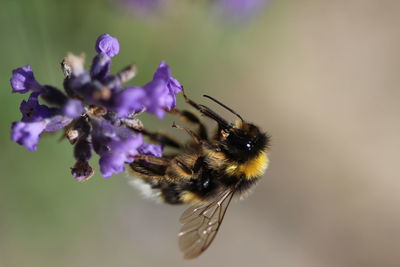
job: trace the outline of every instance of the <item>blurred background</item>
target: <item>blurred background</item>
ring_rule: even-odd
[[[400,181],[399,177],[400,123],[400,76],[398,72],[400,65],[400,2],[395,0],[307,0],[303,1],[275,0],[244,15],[226,12],[211,1],[153,1],[156,7],[138,7],[128,1],[109,1],[0,0],[0,86],[1,111],[0,116],[0,266],[58,266],[272,266],[276,267],[365,266],[400,266]],[[177,246],[178,218],[185,207],[157,204],[142,198],[129,184],[125,174],[106,179],[97,174],[86,183],[79,183],[71,177],[69,169],[73,164],[72,147],[65,141],[59,143],[60,133],[41,139],[37,152],[30,152],[9,140],[10,123],[20,119],[19,104],[27,95],[12,94],[9,80],[13,69],[30,63],[38,82],[61,86],[63,77],[58,64],[67,52],[85,52],[90,59],[94,54],[94,42],[101,33],[108,33],[120,39],[121,52],[113,61],[113,72],[131,63],[137,63],[139,74],[132,83],[140,86],[150,80],[159,62],[164,59],[171,67],[174,75],[184,86],[191,97],[204,103],[201,94],[210,94],[235,109],[244,117],[260,126],[272,135],[271,165],[263,180],[249,198],[231,205],[219,234],[209,250],[195,261],[184,261]],[[173,116],[160,121],[150,115],[142,118],[147,128],[170,130]],[[210,104],[228,118],[234,120],[230,114]],[[179,97],[178,107],[185,107],[183,100]]]

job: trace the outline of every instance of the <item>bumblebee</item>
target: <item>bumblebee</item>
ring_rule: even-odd
[[[174,124],[173,127],[186,131],[191,137],[189,144],[183,145],[163,134],[148,132],[142,128],[143,134],[164,145],[178,149],[178,153],[158,157],[142,155],[137,157],[130,165],[131,172],[143,182],[167,204],[187,204],[191,205],[182,215],[180,219],[182,226],[178,236],[180,249],[187,260],[197,257],[210,246],[218,231],[230,202],[234,196],[241,196],[247,192],[257,183],[268,167],[269,161],[267,153],[270,141],[270,137],[253,124],[246,121],[235,111],[210,96],[203,96],[210,99],[234,114],[240,119],[233,123],[229,123],[214,111],[204,105],[198,104],[187,97],[183,90],[184,100],[203,115],[217,122],[218,126],[216,133],[213,137],[209,138],[206,128],[196,115],[192,112],[175,109],[169,111],[198,126],[196,131]]]

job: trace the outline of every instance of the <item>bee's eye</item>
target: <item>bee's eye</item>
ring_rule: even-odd
[[[252,142],[248,142],[247,144],[246,142],[246,148],[249,150],[251,150],[253,146]]]
[[[206,188],[209,186],[210,182],[210,180],[208,179],[203,182],[203,187]]]

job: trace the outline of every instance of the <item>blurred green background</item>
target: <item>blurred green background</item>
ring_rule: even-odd
[[[277,0],[258,16],[242,24],[221,21],[203,1],[175,1],[174,6],[154,16],[137,18],[111,1],[0,0],[0,88],[1,99],[0,128],[0,266],[233,266],[400,266],[400,183],[398,167],[400,144],[400,92],[399,88],[400,44],[400,2],[393,0],[309,0],[303,1]],[[9,80],[13,69],[30,63],[38,82],[60,86],[63,78],[59,64],[66,52],[85,52],[90,59],[94,54],[94,42],[101,33],[108,33],[120,39],[121,52],[113,61],[113,72],[133,62],[139,67],[139,76],[132,82],[140,86],[150,80],[159,62],[164,59],[171,67],[174,75],[185,87],[189,95],[199,101],[205,102],[200,95],[209,94],[219,99],[270,133],[273,138],[270,168],[252,196],[245,201],[232,204],[219,234],[210,248],[202,257],[190,262],[182,260],[177,244],[178,219],[184,207],[161,205],[141,198],[140,193],[129,186],[126,174],[104,179],[97,174],[86,183],[78,183],[69,175],[69,168],[73,165],[72,148],[56,134],[42,139],[36,152],[29,152],[9,140],[10,123],[20,119],[18,107],[24,95],[11,94]],[[147,116],[143,119],[146,126],[153,129],[168,129],[175,118],[169,117],[160,123],[155,117]],[[233,119],[231,115],[217,109],[228,118]],[[178,107],[184,106],[180,98]]]

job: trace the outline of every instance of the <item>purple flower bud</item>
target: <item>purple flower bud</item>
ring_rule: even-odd
[[[30,96],[28,100],[28,101],[23,100],[20,106],[20,110],[22,114],[22,121],[25,122],[32,122],[41,121],[51,116],[53,112],[52,113],[53,110],[48,107],[44,105],[40,105],[38,101],[38,96],[41,94],[38,92],[33,92]]]
[[[30,67],[30,65],[26,65],[28,66],[18,68],[12,71],[12,76],[10,80],[11,85],[13,90],[11,91],[14,93],[18,92],[19,93],[25,93],[29,91],[30,90],[34,91],[38,91],[43,87],[35,80],[34,75]]]
[[[62,109],[64,115],[70,118],[75,118],[81,115],[84,111],[84,107],[81,101],[74,99],[68,99],[66,103]]]
[[[120,117],[124,117],[132,113],[141,111],[143,108],[143,104],[146,94],[142,87],[138,87],[130,86],[119,92],[115,96],[113,100],[113,109],[117,112]]]
[[[103,53],[110,57],[113,57],[119,53],[119,43],[117,39],[113,37],[108,34],[102,34],[102,35],[98,37],[95,48],[98,54]]]
[[[138,149],[139,154],[142,155],[150,155],[158,157],[161,157],[162,155],[163,148],[161,145],[151,144],[143,142],[143,143]]]
[[[38,122],[15,122],[12,124],[11,139],[15,142],[19,144],[24,146],[26,148],[31,151],[35,151],[37,149],[37,145],[39,141],[41,133],[43,132],[46,126],[46,124],[43,120]]]
[[[93,80],[94,79],[102,80],[106,78],[109,73],[112,61],[111,62],[111,57],[110,57],[104,53],[99,53],[98,55],[93,58],[90,74]]]

